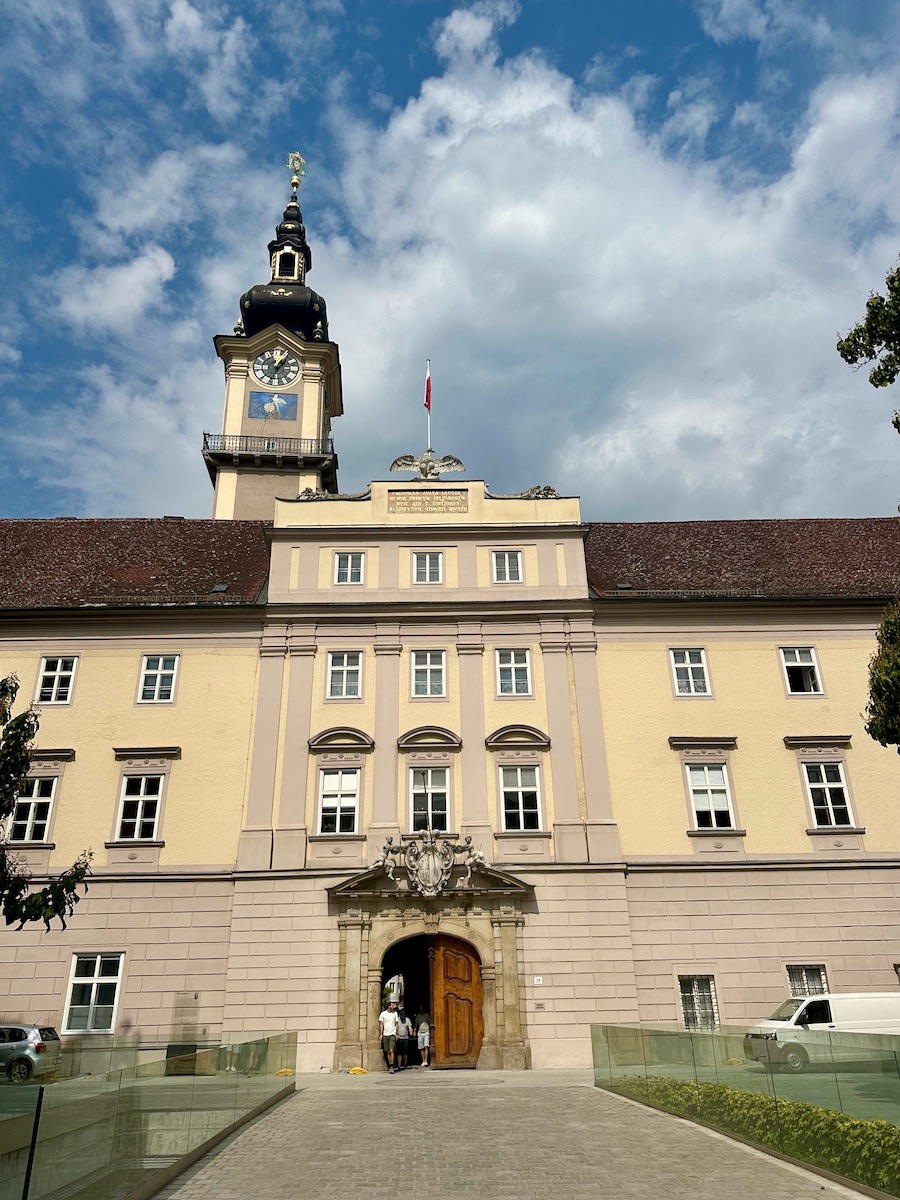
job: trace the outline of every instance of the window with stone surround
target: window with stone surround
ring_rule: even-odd
[[[117,825],[117,836],[119,840],[128,841],[136,840],[155,841],[160,820],[164,774],[148,774],[134,775],[128,774],[123,777],[119,817]]]
[[[443,580],[442,576],[443,556],[441,552],[413,552],[413,579],[416,584],[440,584]]]
[[[791,996],[804,996],[827,993],[828,987],[825,965],[787,965],[786,969],[790,992]]]
[[[818,762],[804,761],[802,765],[806,781],[807,791],[814,825],[818,828],[849,827],[854,826],[842,761]]]
[[[686,696],[710,696],[710,691],[708,682],[705,652],[702,648],[682,648],[669,651],[676,693],[679,697]]]
[[[791,695],[821,695],[823,691],[814,647],[780,647],[780,653],[787,691]]]
[[[336,552],[334,558],[334,584],[341,585],[363,584],[364,580],[365,552]]]
[[[175,684],[179,658],[177,654],[171,655],[144,655],[141,671],[141,683],[138,699],[139,703],[171,703],[174,698]]]
[[[123,971],[125,956],[123,952],[77,953],[73,960],[63,1025],[64,1032],[105,1033],[115,1029],[115,1017]]]
[[[446,697],[446,686],[445,651],[413,651],[411,655],[412,685],[412,695],[417,698],[428,697]]]
[[[683,1022],[686,1029],[711,1029],[718,1026],[719,1018],[714,977],[710,975],[679,975],[678,979]]]
[[[744,837],[744,831],[739,828],[730,775],[730,753],[736,749],[737,738],[728,736],[691,736],[669,736],[669,746],[680,754],[689,813],[688,837],[699,839],[723,834]]]
[[[493,582],[498,583],[521,583],[523,578],[522,569],[522,550],[497,550],[492,552]]]
[[[319,773],[320,783],[320,810],[319,833],[324,835],[335,834],[356,834],[357,830],[360,784],[360,768],[322,768]]]
[[[686,768],[695,829],[733,829],[735,825],[728,783],[727,767],[723,761],[719,763],[687,764]]]
[[[412,832],[430,829],[446,833],[449,828],[449,769],[445,767],[411,767],[409,770],[412,819]]]
[[[9,842],[14,843],[46,843],[58,778],[56,775],[28,777],[24,786],[17,798],[9,824]]]
[[[496,654],[497,694],[503,696],[512,695],[531,696],[532,690],[530,668],[530,653],[529,649],[511,650],[497,649]]]
[[[360,698],[362,685],[362,652],[335,651],[328,654],[328,698]]]
[[[71,701],[74,684],[74,677],[78,660],[76,655],[66,657],[44,657],[42,660],[35,697],[35,702],[42,705],[59,704],[67,704]]]
[[[540,791],[539,782],[539,766],[501,766],[500,770],[503,813],[503,831],[536,831],[541,829]]]

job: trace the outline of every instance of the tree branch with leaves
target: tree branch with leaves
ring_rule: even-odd
[[[900,373],[900,266],[886,276],[886,296],[874,292],[867,301],[865,318],[844,337],[838,337],[837,351],[847,363],[858,368],[873,363],[868,379],[874,387],[885,387],[894,383]],[[894,422],[900,432],[900,414],[895,414]]]
[[[877,649],[870,662],[869,673],[869,697],[866,713],[865,731],[876,741],[885,746],[894,745],[900,755],[900,601],[896,601],[886,610],[877,631]]]
[[[31,752],[39,727],[39,717],[33,706],[13,717],[12,713],[19,687],[19,679],[14,674],[0,680],[0,831],[0,909],[7,925],[18,923],[19,929],[32,922],[43,921],[49,932],[53,919],[59,919],[64,929],[79,900],[79,888],[86,890],[92,856],[89,851],[83,852],[72,866],[42,887],[33,887],[27,866],[10,850],[7,831],[18,797],[24,789],[31,764]]]

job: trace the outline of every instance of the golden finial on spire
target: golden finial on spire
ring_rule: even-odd
[[[297,192],[301,185],[302,179],[305,175],[306,171],[306,163],[299,151],[289,153],[287,162],[288,168],[292,173],[291,183],[292,193],[292,199],[297,200]]]

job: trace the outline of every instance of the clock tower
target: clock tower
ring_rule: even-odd
[[[290,157],[292,196],[269,246],[271,281],[253,287],[241,297],[241,316],[233,335],[218,335],[213,342],[224,365],[226,385],[222,434],[204,433],[203,455],[215,489],[213,517],[217,519],[272,519],[277,498],[291,499],[305,489],[337,493],[337,461],[331,438],[331,420],[343,413],[338,345],[330,341],[325,301],[305,283],[312,259],[297,195],[306,166],[299,153]]]

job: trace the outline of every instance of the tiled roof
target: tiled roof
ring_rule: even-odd
[[[900,518],[861,518],[857,519],[799,519],[618,523],[592,523],[586,541],[587,575],[593,590],[601,596],[764,598],[881,599],[900,596]]]
[[[268,569],[267,522],[194,520],[180,518],[122,519],[59,518],[42,520],[0,520],[0,609],[84,608],[97,606],[170,605],[234,606],[258,603],[263,595]],[[227,590],[212,591],[218,583],[227,585]]]

